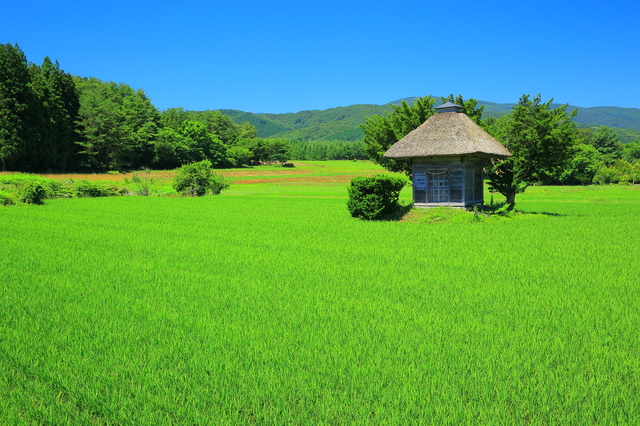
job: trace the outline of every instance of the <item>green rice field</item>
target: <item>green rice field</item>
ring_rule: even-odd
[[[169,196],[54,199],[42,206],[18,205],[0,208],[0,424],[17,425],[309,425],[387,424],[392,425],[640,425],[640,186],[532,187],[516,198],[521,214],[499,220],[437,221],[362,221],[351,218],[346,208],[348,180],[355,175],[382,171],[369,163],[309,162],[282,173],[275,168],[228,172],[233,185],[220,195],[195,198]],[[405,204],[410,198],[409,187],[402,193]]]

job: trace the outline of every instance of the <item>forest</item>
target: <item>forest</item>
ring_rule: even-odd
[[[286,140],[258,138],[254,127],[248,123],[238,124],[218,111],[185,111],[182,107],[160,111],[154,106],[142,89],[135,89],[124,83],[107,82],[91,77],[73,76],[47,57],[41,65],[30,63],[18,45],[0,45],[0,159],[3,170],[30,172],[59,171],[115,171],[139,169],[143,167],[170,168],[197,161],[208,160],[217,168],[232,167],[264,163],[281,163],[288,160],[291,147]]]
[[[349,160],[370,158],[363,142],[366,117],[387,116],[395,106],[357,105],[321,111],[305,111],[287,114],[254,114],[231,110],[188,111],[181,107],[159,111],[142,89],[135,89],[124,83],[106,82],[93,77],[75,76],[63,70],[58,62],[46,57],[41,65],[31,63],[17,44],[2,44],[0,48],[0,164],[2,170],[29,172],[112,171],[138,170],[142,168],[171,169],[194,162],[207,160],[216,168],[242,167],[251,165],[284,163],[291,160]],[[622,129],[605,126],[589,126],[574,119],[576,132],[572,133],[571,150],[562,172],[546,183],[575,184],[633,182],[639,181],[637,164],[640,157],[640,136],[635,128]],[[478,123],[489,130],[510,117],[504,105],[486,103],[478,107]],[[635,123],[634,111],[621,111],[616,122]],[[598,108],[575,109],[595,121]]]

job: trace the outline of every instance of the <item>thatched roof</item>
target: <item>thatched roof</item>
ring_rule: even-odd
[[[481,154],[490,157],[502,157],[511,156],[510,151],[475,123],[474,123],[465,113],[452,111],[453,112],[440,112],[430,117],[427,121],[390,147],[383,156],[396,159],[406,159],[420,157]]]

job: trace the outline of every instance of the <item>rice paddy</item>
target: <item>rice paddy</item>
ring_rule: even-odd
[[[274,180],[233,185],[220,195],[200,198],[162,197],[120,197],[47,200],[45,206],[17,205],[0,209],[0,424],[438,424],[640,424],[640,212],[640,186],[531,187],[517,199],[522,215],[497,221],[360,221],[350,217],[346,205],[348,176],[379,171],[373,165],[340,162],[308,162],[309,174],[237,175],[231,179]]]

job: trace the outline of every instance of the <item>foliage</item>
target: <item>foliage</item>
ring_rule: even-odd
[[[251,152],[250,164],[254,165],[265,164],[285,163],[290,159],[291,147],[287,141],[278,139],[268,139],[254,138],[241,141],[241,146],[247,149]]]
[[[561,182],[567,184],[589,184],[593,182],[594,177],[601,168],[605,166],[605,162],[602,155],[593,145],[580,143],[575,146],[573,155],[568,164],[560,179]]]
[[[4,175],[0,175],[0,188],[16,194],[19,193],[24,186],[31,183],[36,183],[44,189],[44,198],[57,198],[68,197],[72,195],[71,186],[68,182],[60,181],[35,175],[16,173],[17,174]]]
[[[80,130],[82,137],[78,144],[81,148],[79,152],[82,165],[91,169],[104,170],[121,170],[144,167],[151,160],[153,143],[159,130],[158,126],[159,118],[157,109],[153,105],[142,89],[135,90],[126,84],[102,81],[95,78],[76,78],[76,84],[80,92]]]
[[[153,157],[151,162],[158,168],[165,169],[169,169],[174,168],[189,162],[190,158],[193,158],[193,148],[194,142],[180,131],[175,130],[169,127],[166,127],[159,130],[157,138],[151,142],[153,146]]]
[[[23,203],[30,204],[36,204],[41,205],[45,203],[43,201],[46,197],[46,191],[44,187],[40,182],[36,181],[29,181],[24,184],[21,188],[18,193],[18,200]]]
[[[154,179],[150,175],[150,169],[144,168],[142,171],[142,175],[134,172],[132,176],[132,181],[135,185],[134,194],[141,196],[147,196],[151,195],[151,186],[153,185]]]
[[[355,177],[348,188],[349,198],[347,204],[347,208],[353,217],[369,220],[379,219],[384,215],[392,212],[399,207],[398,201],[400,192],[407,182],[403,177],[384,174],[380,174],[372,177]]]
[[[392,111],[383,115],[374,115],[365,119],[365,123],[361,125],[365,135],[363,140],[365,153],[376,163],[393,172],[403,172],[408,175],[412,174],[410,161],[402,160],[395,160],[384,157],[384,153],[395,143],[407,134],[422,124],[435,113],[434,106],[438,99],[428,96],[416,99],[411,106],[403,100],[400,105],[392,105]]]
[[[0,206],[4,206],[13,205],[14,203],[13,198],[10,193],[0,190]]]
[[[31,107],[33,111],[33,119],[30,128],[30,137],[26,141],[24,158],[16,166],[22,170],[69,170],[76,167],[77,140],[79,139],[78,126],[80,102],[79,95],[72,76],[61,69],[58,61],[54,63],[46,56],[40,67],[32,63],[29,67],[34,93],[37,100]]]
[[[193,162],[206,160],[210,161],[213,167],[224,167],[227,161],[226,156],[226,147],[215,133],[209,132],[206,124],[199,121],[185,120],[181,125],[180,133],[189,140],[190,148],[189,158]]]
[[[468,116],[475,124],[481,125],[482,114],[484,110],[484,106],[478,106],[478,100],[471,98],[465,102],[461,94],[454,98],[453,94],[451,94],[447,97],[441,97],[442,103],[450,102],[462,107],[462,112]]]
[[[622,155],[624,160],[631,162],[636,162],[640,161],[640,139],[637,140],[624,146]]]
[[[306,141],[292,140],[288,143],[292,146],[291,157],[292,160],[309,160],[313,161],[332,160],[364,160],[370,158],[364,151],[364,146],[362,141],[356,141],[352,142],[335,140],[337,141]]]
[[[608,165],[614,164],[615,160],[622,158],[623,145],[620,142],[616,134],[609,128],[605,126],[601,126],[587,138],[585,142],[596,148],[598,152],[602,155],[602,160]]]
[[[245,166],[250,164],[253,157],[253,152],[246,147],[242,146],[233,146],[227,149],[227,159],[232,167],[240,167]]]
[[[575,110],[567,115],[566,105],[551,109],[552,99],[542,104],[540,94],[530,100],[528,95],[522,95],[517,105],[513,107],[512,113],[497,120],[487,130],[510,150],[512,156],[501,160],[494,159],[484,171],[490,182],[490,190],[499,192],[506,197],[508,203],[513,209],[516,194],[524,192],[527,187],[536,182],[548,183],[561,177],[572,154],[577,132],[572,117],[576,114]]]
[[[174,189],[184,195],[195,196],[203,196],[210,192],[215,195],[228,188],[229,184],[224,177],[213,172],[211,162],[207,160],[191,163],[183,166],[177,169],[174,179]]]
[[[75,142],[77,138],[76,125],[79,105],[78,97],[74,83],[70,75],[62,70],[56,61],[55,65],[47,56],[41,66],[27,63],[26,57],[18,45],[0,44],[0,162],[3,170],[7,169],[27,171],[60,170],[74,166]]]
[[[33,102],[26,57],[17,44],[15,46],[10,44],[0,44],[0,160],[3,172],[6,168],[6,163],[12,160],[16,156],[23,152],[24,139],[27,137],[26,128],[29,124],[29,104]]]
[[[249,123],[235,124],[229,116],[223,114],[219,111],[186,111],[181,108],[175,108],[164,111],[161,115],[161,122],[164,127],[161,131],[155,146],[154,162],[158,165],[170,165],[174,166],[202,160],[209,160],[215,168],[230,167],[239,167],[250,164],[270,163],[284,161],[281,157],[287,157],[288,149],[278,150],[282,145],[281,141],[266,141],[257,137],[257,130]]]
[[[616,160],[612,165],[603,167],[597,172],[593,178],[593,182],[598,184],[617,183],[629,183],[633,184],[640,183],[640,162],[631,163],[624,160]]]
[[[80,180],[76,182],[75,187],[76,196],[81,198],[84,197],[104,197],[111,196],[126,195],[128,191],[124,188],[121,188],[116,185],[108,185],[86,180]]]

